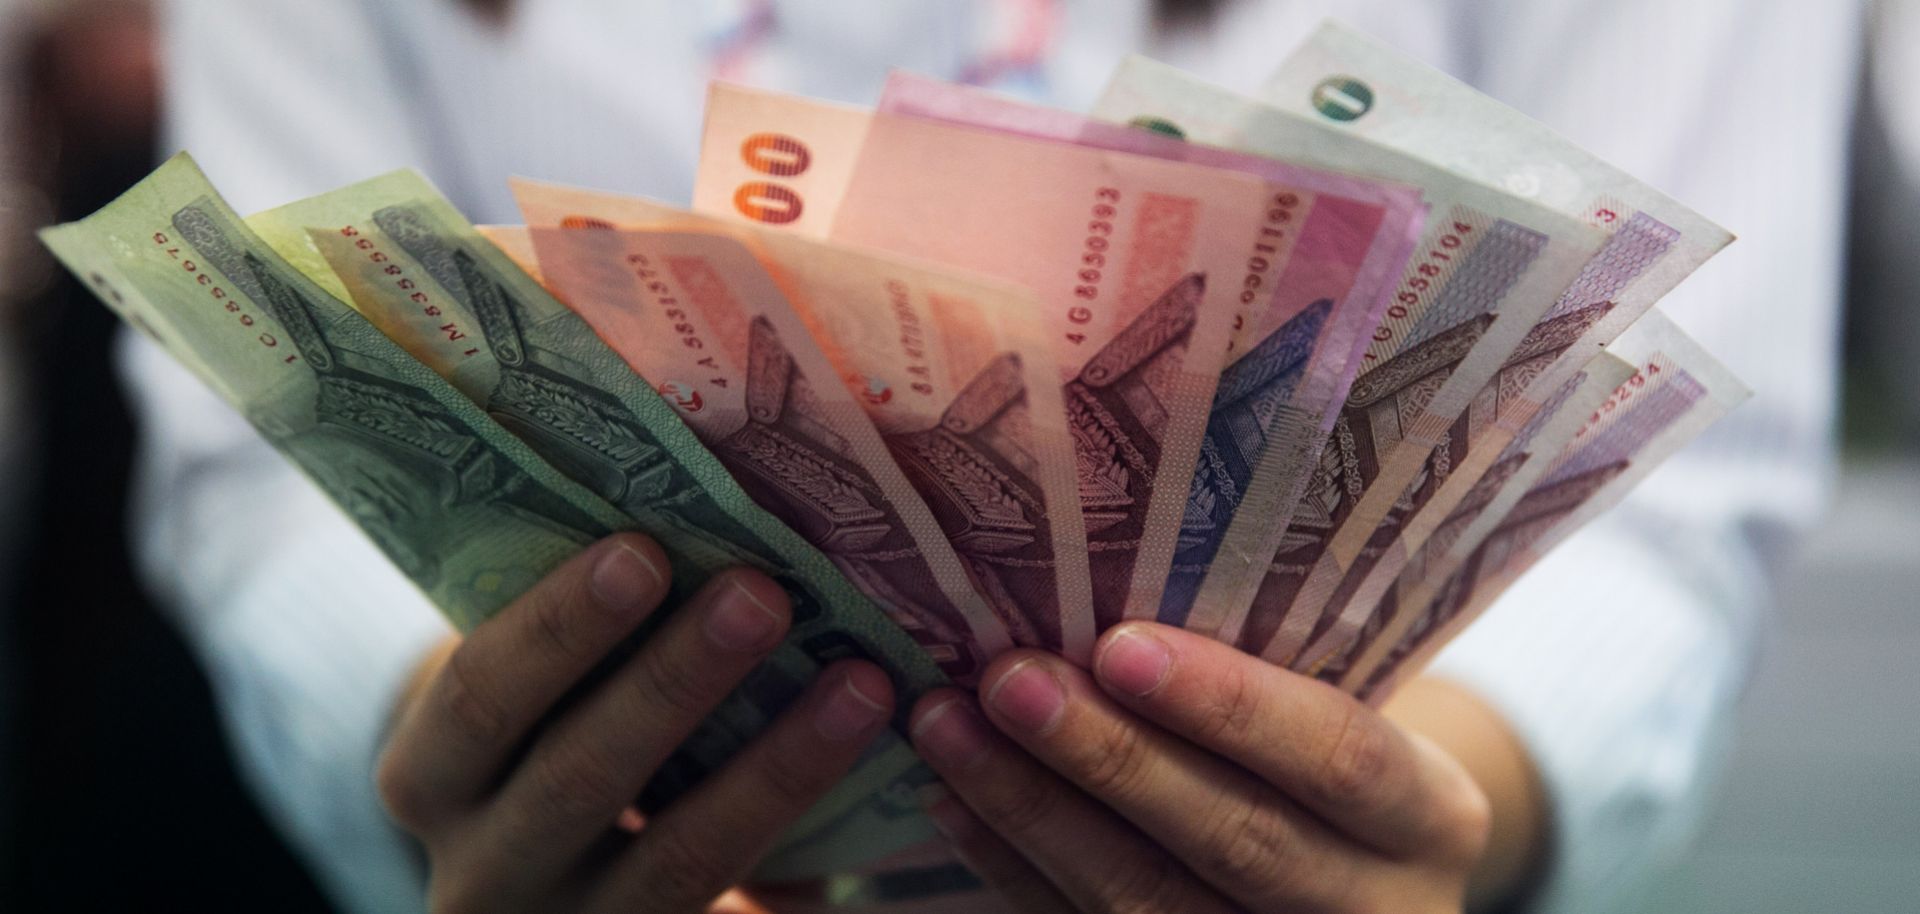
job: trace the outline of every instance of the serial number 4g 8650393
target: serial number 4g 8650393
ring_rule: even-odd
[[[1090,302],[1098,299],[1102,282],[1105,277],[1121,194],[1118,188],[1103,186],[1096,189],[1075,278],[1074,298]],[[1069,307],[1066,315],[1070,325],[1083,326],[1091,322],[1093,315],[1091,308],[1077,304]],[[1086,342],[1085,333],[1070,331],[1065,335],[1068,341],[1077,345]]]

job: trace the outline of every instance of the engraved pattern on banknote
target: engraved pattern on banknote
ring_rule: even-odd
[[[1065,385],[1065,400],[1075,445],[1077,477],[1092,559],[1096,626],[1103,629],[1117,621],[1123,612],[1132,576],[1132,562],[1142,534],[1160,454],[1157,432],[1166,407],[1147,379],[1151,368],[1162,360],[1182,358],[1205,291],[1205,276],[1195,273],[1178,279],[1085,365],[1079,377]]]
[[[1476,396],[1428,456],[1425,464],[1372,533],[1335,587],[1312,637],[1317,642],[1338,619],[1351,619],[1354,611],[1372,607],[1348,606],[1409,520],[1426,505],[1451,476],[1453,467],[1470,457],[1477,431],[1510,414],[1534,380],[1614,307],[1612,303],[1602,301],[1541,322],[1530,330],[1485,388],[1492,396]],[[1409,397],[1403,401],[1401,428],[1414,419],[1410,407],[1425,408],[1426,398]]]
[[[758,315],[749,321],[746,389],[747,423],[709,445],[746,491],[758,503],[813,542],[870,595],[895,611],[891,614],[924,645],[931,642],[947,647],[934,658],[950,676],[966,680],[977,673],[980,660],[964,649],[969,629],[960,611],[946,598],[919,548],[872,478],[844,452],[844,441],[831,433],[808,381],[767,318]]]
[[[1399,666],[1445,628],[1450,621],[1471,603],[1479,581],[1496,575],[1528,547],[1628,467],[1628,461],[1620,460],[1588,469],[1583,475],[1570,477],[1554,485],[1538,486],[1524,495],[1513,511],[1476,550],[1426,607],[1415,622],[1356,693],[1362,701],[1371,700],[1375,691],[1392,679]]]
[[[1425,311],[1400,348],[1403,352],[1476,316],[1491,313],[1549,243],[1548,236],[1503,219],[1487,229],[1487,235],[1470,253],[1431,307]]]
[[[1273,423],[1283,415],[1305,419],[1304,413],[1286,407],[1305,370],[1334,304],[1323,298],[1306,307],[1223,372],[1213,402],[1199,460],[1192,480],[1177,547],[1159,609],[1159,621],[1177,625],[1183,622],[1275,430],[1305,433],[1304,422]]]
[[[1640,394],[1641,402],[1631,405],[1615,421],[1589,431],[1577,445],[1548,469],[1543,485],[1588,472],[1595,466],[1625,459],[1661,429],[1669,425],[1707,395],[1706,388],[1693,376],[1670,368],[1651,390]]]
[[[1486,332],[1495,316],[1484,313],[1427,339],[1363,376],[1350,394],[1332,436],[1280,548],[1263,579],[1242,632],[1241,647],[1259,654],[1287,621],[1307,579],[1342,524],[1378,473],[1385,443],[1377,436],[1384,432],[1397,441],[1402,423],[1418,415],[1431,395]]]
[[[1473,484],[1462,500],[1437,527],[1406,565],[1400,579],[1414,585],[1425,580],[1428,563],[1450,553],[1457,539],[1496,495],[1506,482],[1532,454],[1534,439],[1559,412],[1587,379],[1588,373],[1580,370],[1571,377],[1531,416],[1497,457],[1487,472]]]
[[[654,510],[724,554],[751,554],[764,561],[773,558],[757,537],[724,512],[618,398],[596,384],[589,365],[532,342],[526,334],[527,308],[480,260],[435,225],[433,216],[411,206],[389,206],[376,211],[372,221],[473,314],[502,373],[484,406],[494,418],[530,444],[558,468],[628,512]],[[575,345],[604,346],[581,320],[569,313],[562,323],[578,331],[567,336]],[[618,356],[607,350],[603,361],[618,366]]]
[[[1631,465],[1633,453],[1691,409],[1707,394],[1703,385],[1686,373],[1669,369],[1654,389],[1642,393],[1623,416],[1583,440],[1577,439],[1460,566],[1423,610],[1420,619],[1380,664],[1359,693],[1363,699],[1392,678],[1396,669],[1473,600],[1483,581],[1503,576],[1528,559],[1531,545]]]
[[[1480,394],[1476,396],[1430,453],[1422,467],[1369,537],[1334,587],[1312,635],[1306,657],[1323,657],[1329,646],[1322,638],[1348,638],[1360,612],[1371,612],[1373,607],[1351,605],[1377,564],[1398,539],[1406,523],[1421,510],[1450,478],[1454,466],[1468,459],[1479,431],[1493,424],[1496,419],[1510,420],[1512,411],[1525,402],[1524,391],[1614,306],[1611,302],[1599,302],[1535,324]],[[1402,428],[1413,419],[1401,416]]]
[[[1666,254],[1669,249],[1680,240],[1681,233],[1644,212],[1637,212],[1611,236],[1601,250],[1590,259],[1574,282],[1547,315],[1550,320],[1587,305],[1613,301],[1621,290]]]
[[[564,538],[585,544],[612,531],[532,481],[474,430],[423,391],[394,372],[383,360],[387,353],[359,353],[329,340],[317,304],[276,276],[271,265],[233,240],[240,229],[222,225],[205,204],[194,204],[175,212],[170,222],[204,259],[281,323],[312,370],[318,385],[313,428],[285,435],[276,443],[308,458],[305,462],[334,498],[419,585],[431,591],[439,585],[443,551],[459,545],[439,542],[427,532],[451,509],[469,505],[487,505],[514,513]]]
[[[1018,354],[1005,352],[992,360],[965,386],[932,429],[886,436],[889,448],[914,488],[921,494],[965,564],[971,580],[1020,642],[1060,647],[1061,639],[1053,542],[1042,488],[1032,476],[1031,444],[1021,439],[1027,398]]]

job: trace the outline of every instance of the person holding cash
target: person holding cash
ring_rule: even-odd
[[[705,84],[711,76],[865,102],[894,64],[1084,109],[1121,55],[1142,50],[1229,85],[1252,86],[1324,15],[1339,15],[1544,120],[1743,233],[1740,245],[1674,295],[1668,310],[1751,382],[1759,396],[1605,519],[1556,553],[1380,713],[1326,685],[1179,628],[1134,622],[1104,632],[1085,666],[1027,648],[994,657],[971,690],[938,690],[902,709],[883,675],[863,660],[830,665],[759,739],[677,802],[644,816],[627,805],[710,709],[758,668],[796,619],[782,588],[755,571],[724,572],[672,607],[673,544],[622,533],[564,564],[462,640],[454,638],[420,593],[287,462],[155,349],[129,337],[125,365],[147,420],[143,563],[207,662],[244,763],[269,811],[347,910],[799,910],[810,899],[732,890],[896,716],[943,785],[924,798],[952,849],[1009,911],[1617,911],[1688,835],[1742,679],[1770,563],[1815,509],[1829,449],[1842,143],[1857,20],[1849,7],[1812,16],[1777,1],[1677,15],[1661,4],[1232,3],[510,3],[433,0],[317,6],[280,0],[175,0],[165,8],[172,137],[245,212],[401,167],[418,166],[476,220],[516,221],[504,178],[515,173],[684,200],[691,185]],[[595,668],[631,632],[671,610],[667,624],[611,672]],[[940,910],[939,891],[893,895],[895,910]]]

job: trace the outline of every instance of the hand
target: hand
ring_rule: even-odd
[[[735,685],[779,644],[789,625],[789,601],[772,579],[741,568],[716,576],[633,654],[583,688],[582,681],[663,602],[670,568],[657,543],[635,534],[605,540],[557,570],[430,665],[403,709],[378,769],[379,788],[393,818],[423,843],[431,865],[431,907],[437,911],[703,911],[751,869],[784,829],[844,775],[889,717],[893,697],[887,676],[871,663],[849,662],[830,666],[788,712],[721,770],[672,805],[644,820],[629,807],[649,777]]]
[[[928,807],[963,859],[1022,912],[1389,912],[1395,914],[1462,911],[1467,883],[1488,839],[1490,812],[1486,797],[1461,765],[1424,738],[1407,732],[1333,687],[1276,667],[1203,637],[1160,625],[1135,622],[1112,630],[1097,645],[1094,676],[1050,654],[1016,650],[994,661],[981,681],[982,702],[950,688],[927,695],[913,711],[914,744],[953,792]]]

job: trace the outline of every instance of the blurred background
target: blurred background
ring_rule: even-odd
[[[127,553],[124,503],[134,432],[111,362],[115,320],[54,267],[32,236],[33,227],[85,215],[143,175],[157,158],[158,72],[146,4],[132,0],[0,0],[0,911],[230,909],[293,912],[326,910],[310,879],[268,828],[236,779],[200,671],[134,582]],[[1911,912],[1920,908],[1920,684],[1913,659],[1920,649],[1920,315],[1920,79],[1920,0],[1880,0],[1861,67],[1845,386],[1843,468],[1830,518],[1786,574],[1782,602],[1744,706],[1740,741],[1698,850],[1665,883],[1653,912]]]

